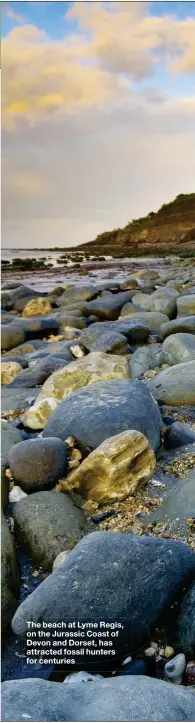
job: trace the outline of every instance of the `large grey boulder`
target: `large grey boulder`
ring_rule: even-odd
[[[68,289],[66,289],[64,293],[60,296],[59,303],[60,306],[64,306],[73,303],[90,301],[92,299],[97,295],[97,291],[96,287],[88,285],[85,285],[81,286],[71,287]]]
[[[117,294],[103,298],[96,299],[86,304],[86,311],[90,314],[94,314],[101,319],[108,320],[116,320],[119,314],[122,307],[126,302],[131,301],[132,295],[129,291],[125,292],[121,292]]]
[[[190,579],[195,570],[195,554],[188,546],[178,541],[111,532],[95,532],[84,537],[69,554],[64,562],[31,594],[24,601],[17,610],[12,621],[12,628],[17,635],[23,635],[28,628],[28,621],[38,622],[44,620],[45,622],[76,621],[97,623],[114,621],[123,626],[115,638],[115,651],[117,659],[136,651],[148,642],[151,627],[156,624],[165,609],[172,604],[179,591]],[[76,661],[90,664],[90,657],[78,656]],[[13,508],[24,506],[25,498]],[[101,661],[100,655],[97,661]]]
[[[10,623],[18,603],[19,590],[20,586],[20,573],[12,536],[6,519],[3,513],[1,513],[1,614],[2,636],[5,633]]]
[[[160,329],[161,334],[164,339],[168,336],[179,332],[185,332],[193,334],[195,334],[195,314],[194,316],[184,317],[177,317],[179,318],[173,320],[166,323],[162,322]]]
[[[97,342],[102,335],[109,332],[122,334],[127,339],[130,344],[137,344],[146,341],[150,333],[150,326],[144,321],[134,318],[130,317],[117,320],[119,321],[96,322],[91,325],[88,329],[83,331],[80,336],[79,343],[85,347],[86,349],[91,351],[93,344]]]
[[[48,421],[43,431],[43,437],[56,436],[63,440],[72,435],[83,446],[88,446],[93,449],[97,447],[106,439],[129,429],[137,430],[143,433],[148,439],[152,448],[156,450],[160,447],[161,416],[157,405],[148,390],[146,385],[141,382],[126,380],[108,380],[108,381],[92,384],[72,394],[61,403]]]
[[[82,721],[91,722],[100,720],[104,722],[135,721],[194,721],[194,712],[195,698],[193,689],[182,686],[175,686],[167,682],[143,676],[126,676],[97,680],[85,684],[81,682],[67,684],[44,681],[40,679],[11,680],[2,684],[2,721],[19,721],[28,720],[27,716],[33,721]]]
[[[26,332],[25,331],[20,323],[16,326],[16,324],[11,322],[10,324],[5,324],[2,326],[1,335],[1,346],[3,351],[8,351],[13,348],[16,347],[25,341],[26,336]]]
[[[188,333],[178,332],[170,335],[164,340],[162,348],[163,360],[166,363],[170,365],[174,365],[176,364],[190,361],[195,360],[195,335]]]
[[[195,404],[195,360],[184,363],[177,364],[170,368],[161,372],[154,378],[148,382],[148,387],[154,398],[163,400],[166,404],[175,405],[191,405]]]
[[[128,320],[135,323],[142,323],[147,324],[151,331],[155,333],[159,333],[159,330],[163,324],[168,323],[168,316],[160,311],[141,311],[136,310],[136,313],[130,315],[120,316],[118,322],[123,320],[127,323]],[[144,341],[144,339],[141,340]]]
[[[13,515],[15,523],[15,530],[16,536],[19,542],[34,562],[46,569],[51,569],[55,559],[60,552],[65,550],[69,550],[73,548],[87,529],[86,521],[83,512],[74,505],[70,497],[64,494],[56,492],[44,491],[29,495],[13,505]]]
[[[67,453],[65,444],[60,439],[52,438],[40,439],[36,438],[23,441],[11,448],[9,455],[9,465],[14,479],[22,488],[26,492],[34,492],[52,488],[65,474],[67,461]]]

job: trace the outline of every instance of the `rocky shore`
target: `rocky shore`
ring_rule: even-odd
[[[80,280],[79,285],[60,285],[43,294],[20,282],[6,279],[2,293],[2,348],[1,369],[2,391],[2,457],[1,461],[2,539],[2,620],[3,648],[2,721],[195,721],[195,259],[186,260],[177,259],[161,266],[153,261],[145,268],[138,266],[121,282],[114,277],[108,281]],[[42,651],[29,661],[27,643],[29,622],[46,637],[44,629],[61,643],[74,630],[69,656],[62,661],[51,654],[42,662]],[[80,631],[87,635],[88,649]]]

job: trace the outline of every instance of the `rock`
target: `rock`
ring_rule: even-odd
[[[146,648],[144,652],[146,657],[151,658],[155,656],[156,654],[156,648],[152,646],[151,646],[147,648]]]
[[[52,333],[56,334],[59,330],[59,323],[57,319],[53,316],[35,316],[31,318],[24,318],[20,317],[20,324],[23,329],[25,333],[25,338],[28,340],[34,339],[35,336],[40,337],[40,338],[49,336]],[[9,326],[12,328],[12,325]]]
[[[144,311],[136,311],[136,313],[130,316],[119,317],[120,324],[124,319],[127,323],[127,320],[135,322],[142,322],[148,325],[148,326],[152,332],[158,332],[167,321],[168,323],[168,316],[165,314],[158,311]],[[143,339],[139,341],[145,341]]]
[[[116,320],[119,314],[122,307],[126,302],[131,301],[132,295],[128,292],[121,292],[111,296],[109,296],[103,299],[101,298],[93,300],[86,304],[86,310],[89,314],[93,314],[97,315],[100,319],[109,320]]]
[[[129,376],[129,368],[127,360],[123,356],[113,355],[109,355],[99,352],[94,352],[85,357],[77,360],[51,375],[48,380],[44,383],[42,390],[37,398],[36,403],[25,416],[24,421],[25,425],[33,429],[42,429],[45,425],[53,411],[60,401],[82,387],[106,380],[115,379],[127,379]]]
[[[45,681],[38,679],[10,680],[2,684],[2,721],[19,721],[23,720],[24,711],[28,711],[32,721],[48,721],[59,720],[66,715],[72,721],[97,721],[99,717],[103,721],[170,721],[189,721],[193,721],[194,713],[194,693],[183,686],[179,687],[173,686],[164,681],[151,678],[143,676],[120,677],[93,681],[85,685],[81,682],[74,685]]]
[[[83,317],[79,317],[71,315],[71,314],[62,313],[57,317],[59,324],[59,328],[62,330],[66,330],[67,326],[69,328],[82,329],[86,328],[86,321]]]
[[[179,686],[182,682],[182,680],[186,665],[186,661],[185,656],[183,653],[176,655],[171,661],[168,661],[165,665],[165,671],[166,677]]]
[[[17,322],[18,320],[16,315],[14,315],[9,312],[10,313],[2,313],[1,317],[1,321],[2,325],[12,323],[10,322],[15,322],[17,325]]]
[[[53,354],[54,355],[49,355],[31,366],[29,368],[22,371],[18,375],[14,380],[11,387],[19,387],[17,386],[30,387],[39,386],[43,384],[55,371],[65,367],[69,364],[68,360],[61,358],[61,359]]]
[[[126,339],[122,334],[114,332],[107,332],[101,335],[97,341],[92,344],[91,351],[99,351],[111,354],[129,354],[131,351]]]
[[[28,495],[19,487],[20,486],[15,485],[14,486],[9,493],[9,503],[16,503]]]
[[[35,564],[40,565],[46,569],[52,569],[53,562],[60,552],[66,550],[72,550],[82,535],[86,530],[86,522],[83,512],[75,506],[70,498],[66,495],[58,492],[44,491],[29,495],[13,505],[13,511],[16,536],[23,549],[27,552]],[[53,614],[55,618],[55,612],[53,609]],[[57,571],[62,568],[58,567]]]
[[[162,322],[160,329],[161,334],[164,339],[168,336],[179,332],[185,332],[193,334],[195,334],[195,315],[193,316],[177,318],[172,321],[168,321],[167,323]]]
[[[142,292],[136,293],[132,298],[133,304],[141,306],[143,310],[150,311],[155,311],[159,312],[164,313],[170,318],[175,315],[176,315],[177,311],[176,301],[177,299],[178,293],[175,289],[173,290],[170,288],[166,287],[158,289],[148,296],[148,295]]]
[[[20,442],[12,447],[9,454],[9,464],[14,480],[19,483],[22,488],[25,492],[35,492],[53,487],[66,472],[67,456],[66,446],[61,440],[52,437],[45,439],[32,439]]]
[[[176,364],[190,361],[195,360],[195,335],[188,333],[179,332],[170,335],[164,340],[162,349],[163,359],[164,362],[170,365],[174,365]]]
[[[72,355],[70,350],[71,344],[71,342],[63,341],[59,342],[57,341],[55,342],[47,342],[47,344],[41,349],[32,353],[33,354],[29,354],[29,364],[31,361],[35,361],[38,359],[44,358],[49,355],[54,355],[58,357],[59,358],[64,359],[67,361],[72,361]]]
[[[11,353],[10,355],[8,354],[4,354],[1,358],[1,363],[13,362],[17,362],[20,366],[23,369],[28,368],[28,362],[26,358],[25,360],[25,357],[15,354],[17,355],[15,355]]]
[[[191,586],[184,596],[177,621],[177,633],[179,645],[186,655],[194,657],[195,653],[195,582],[192,582]]]
[[[6,361],[1,363],[1,383],[2,385],[6,384],[10,384],[17,376],[22,370],[22,368],[19,363],[13,361],[9,362],[6,362]]]
[[[136,344],[145,341],[148,337],[150,333],[150,327],[146,323],[139,320],[134,320],[133,316],[113,322],[98,322],[93,324],[85,331],[81,333],[79,342],[83,345],[86,349],[91,351],[93,344],[97,342],[103,334],[110,332],[119,333],[123,335],[127,339],[130,344]]]
[[[174,649],[170,646],[165,646],[164,653],[165,657],[168,659],[173,657],[174,653]]]
[[[122,308],[120,312],[120,318],[124,316],[129,316],[127,315],[136,314],[140,310],[141,312],[141,308],[139,306],[135,306],[132,302],[127,302]]]
[[[132,534],[98,531],[84,537],[70,553],[64,563],[42,583],[24,601],[17,610],[12,621],[12,627],[16,635],[23,635],[28,628],[28,620],[51,622],[56,623],[60,621],[69,622],[71,613],[71,620],[97,623],[114,621],[123,626],[115,640],[116,659],[123,659],[144,645],[148,639],[150,630],[157,622],[165,609],[172,604],[179,591],[187,582],[195,571],[195,554],[187,545],[177,541],[143,536],[137,537]],[[23,543],[32,536],[33,558],[35,554],[35,534],[39,538],[44,527],[44,519],[47,515],[47,526],[43,543],[46,547],[50,525],[47,509],[41,508],[42,522],[41,529],[36,520],[39,516],[36,507],[31,525],[32,534],[28,532],[29,528],[27,508],[32,502],[32,495],[13,506],[14,519],[16,520],[15,512],[18,508],[19,523],[22,517],[26,521],[25,528],[20,523],[20,531],[24,536]],[[88,662],[90,670],[94,663],[89,656],[77,656],[77,664]],[[101,673],[101,659],[98,655],[98,668]],[[38,493],[43,498],[54,493]],[[43,557],[43,550],[38,558]],[[58,520],[58,536],[59,532],[59,518]],[[58,499],[61,495],[55,494]],[[40,562],[44,566],[46,562]]]
[[[139,275],[137,276],[143,280],[156,280],[159,278],[159,274],[157,271],[148,269],[149,270],[140,270],[137,275]]]
[[[154,472],[156,464],[154,453],[144,435],[137,431],[129,430],[106,440],[84,460],[78,468],[70,474],[68,478],[70,485],[78,489],[82,497],[86,499],[97,501],[101,504],[112,501],[123,499],[129,494],[133,494],[137,487],[141,487],[148,482]]]
[[[2,635],[4,636],[17,606],[20,586],[20,573],[15,550],[11,533],[10,532],[7,521],[3,513],[1,515],[1,591],[1,615]]]
[[[39,292],[36,291],[31,288],[26,286],[22,284],[20,284],[14,289],[10,290],[10,296],[13,306],[14,306],[16,300],[21,299],[19,298],[27,297],[31,298],[33,294],[33,296],[39,296]]]
[[[135,278],[131,276],[130,276],[126,278],[124,282],[120,285],[120,289],[123,290],[130,289],[130,290],[139,288],[140,285],[138,280]]]
[[[2,420],[1,423],[1,463],[6,467],[8,467],[9,461],[9,453],[13,446],[21,442],[22,440],[22,436],[19,430],[18,430],[6,421]]]
[[[19,346],[9,351],[9,357],[20,356],[21,354],[25,356],[26,355],[31,355],[29,354],[34,353],[38,350],[42,350],[45,345],[44,342],[38,339],[32,339],[34,340],[30,343],[31,342],[26,342],[23,344],[17,345]],[[7,354],[2,356],[6,359],[7,358]]]
[[[162,371],[154,378],[148,382],[148,387],[154,398],[162,399],[166,404],[179,405],[187,404],[191,405],[195,404],[195,361],[175,365],[164,371]]]
[[[73,303],[89,301],[94,298],[97,294],[97,290],[95,286],[85,285],[86,286],[81,286],[71,287],[68,289],[61,295],[60,300],[60,306],[66,305]]]
[[[25,340],[26,336],[24,329],[21,327],[11,323],[11,324],[6,325],[5,323],[2,327],[1,336],[1,340],[2,350],[6,351],[14,348],[21,344]]]
[[[30,317],[48,314],[52,311],[52,309],[51,305],[47,299],[43,297],[38,297],[33,299],[32,299],[28,302],[23,310],[22,315],[24,317]]]
[[[58,554],[53,563],[52,570],[52,572],[56,572],[55,571],[58,567],[62,565],[62,564],[66,559],[69,553],[69,551],[68,550],[64,550]]]
[[[1,398],[1,409],[2,413],[6,413],[11,411],[20,413],[25,411],[35,400],[39,393],[39,388],[34,388],[12,387],[12,385],[5,385],[2,387]]]
[[[168,427],[165,437],[164,441],[164,445],[166,449],[172,449],[186,445],[191,445],[189,444],[195,443],[195,431],[192,430],[189,425],[183,424],[175,422]]]
[[[137,377],[141,375],[146,371],[150,369],[155,369],[160,363],[161,352],[161,348],[159,344],[152,344],[149,346],[139,347],[134,353],[131,358],[130,365],[131,377],[133,378]]]
[[[43,437],[56,436],[64,440],[72,435],[82,446],[93,449],[97,447],[108,438],[125,431],[133,429],[142,432],[149,440],[152,449],[157,450],[160,445],[160,435],[162,423],[158,407],[144,383],[127,380],[112,380],[94,384],[84,388],[70,396],[60,404],[58,408],[46,425],[43,432]]]
[[[184,317],[189,316],[191,316],[195,314],[195,294],[191,294],[191,295],[182,296],[177,299],[177,305],[178,313],[179,315]]]

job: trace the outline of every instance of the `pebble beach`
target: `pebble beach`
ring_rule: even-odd
[[[83,260],[77,268],[52,267],[42,271],[3,271],[1,300],[2,346],[1,367],[2,401],[1,497],[2,501],[2,721],[65,721],[195,721],[195,258],[168,257],[163,259]],[[89,653],[81,647],[60,662],[52,654],[42,663],[39,655],[29,664],[26,644],[29,620],[38,626],[72,626],[88,625],[94,642]]]

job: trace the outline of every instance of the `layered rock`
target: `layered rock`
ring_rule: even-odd
[[[154,472],[156,463],[154,453],[144,435],[137,431],[129,430],[113,437],[107,439],[83,461],[81,465],[68,476],[68,481],[73,487],[77,488],[85,499],[89,499],[97,501],[102,504],[106,502],[119,500],[124,498],[128,495],[134,493],[137,488],[142,486],[148,482]]]
[[[109,355],[102,353],[94,352],[83,358],[69,364],[50,376],[43,386],[34,406],[25,414],[24,421],[27,426],[34,429],[39,429],[43,428],[54,410],[62,399],[64,399],[69,395],[81,388],[94,383],[112,379],[127,379],[129,376],[129,368],[127,360],[123,356],[113,355]]]

